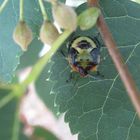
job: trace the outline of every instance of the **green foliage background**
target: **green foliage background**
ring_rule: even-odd
[[[97,80],[88,77],[86,78],[81,78],[78,74],[74,74],[74,79],[67,83],[65,81],[69,78],[70,68],[66,59],[61,55],[60,51],[57,52],[47,65],[36,83],[36,87],[38,94],[50,109],[51,108],[55,114],[56,112],[65,113],[65,121],[68,122],[72,133],[78,135],[79,140],[140,140],[140,122],[133,108],[125,90],[117,72],[108,54],[106,47],[102,46],[101,57],[106,59],[101,62],[99,69],[105,77],[101,79]],[[140,51],[140,5],[137,4],[128,0],[100,0],[100,5],[106,21],[123,56],[124,60],[133,76],[139,89],[140,87],[140,77],[139,73],[140,69],[139,57]],[[18,20],[18,0],[9,1],[8,5],[0,16],[0,27],[1,31],[0,36],[0,80],[10,82],[13,74],[19,62],[19,58],[22,53],[12,40],[12,32]],[[41,44],[38,40],[38,32],[42,22],[42,18],[37,1],[31,1],[26,1],[25,16],[28,23],[31,27],[34,33],[34,40],[31,45],[28,52],[27,52],[21,56],[21,62],[18,69],[20,69],[35,63],[38,58],[38,54],[41,48]],[[15,123],[17,110],[16,111],[18,100],[15,99],[2,109],[0,107],[0,131],[0,137],[6,140],[10,139],[15,140],[14,137],[21,139],[25,139],[24,136],[19,134],[17,130],[19,130],[20,123]],[[63,45],[61,48],[67,55],[66,42],[71,40],[71,38],[80,35],[87,35],[93,37],[98,33],[97,28],[83,32],[78,29]],[[9,90],[0,90],[0,102],[3,97],[8,96]],[[88,7],[84,4],[79,7],[76,10],[78,14]],[[50,5],[47,4],[47,9],[50,14]],[[54,104],[58,106],[54,109]],[[99,40],[103,43],[100,37]],[[15,20],[12,20],[14,16]],[[10,9],[10,14],[8,9]],[[5,18],[7,16],[10,18]]]
[[[100,64],[99,70],[104,74],[105,78],[98,80],[94,80],[90,78],[80,78],[78,74],[75,74],[77,81],[73,80],[69,83],[66,83],[70,73],[70,68],[67,61],[63,58],[59,51],[55,55],[49,64],[53,64],[50,69],[51,73],[47,78],[51,79],[47,82],[54,82],[50,92],[56,94],[55,103],[59,106],[59,110],[61,113],[66,112],[65,117],[65,121],[69,123],[72,133],[74,134],[79,133],[79,140],[140,140],[140,123],[127,95],[127,94],[112,62],[105,47],[103,47],[101,56],[107,58]],[[101,0],[100,3],[103,12],[107,23],[108,24],[113,35],[122,54],[125,62],[128,65],[131,72],[136,81],[138,88],[139,86],[139,68],[140,37],[139,39],[140,33],[139,27],[140,23],[140,16],[138,11],[140,11],[140,7],[138,4],[128,1],[122,1],[118,0],[114,1],[109,0]],[[78,31],[72,36],[83,35],[88,35],[92,37],[96,34],[94,30],[90,30],[85,32]],[[87,6],[83,5],[77,9],[78,14]],[[60,48],[66,52],[65,48],[66,44],[63,45],[65,46]],[[48,93],[45,91],[44,95]]]

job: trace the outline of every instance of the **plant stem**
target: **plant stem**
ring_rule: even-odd
[[[67,30],[59,37],[58,38],[54,43],[51,48],[43,57],[39,59],[37,63],[33,66],[32,70],[27,78],[23,81],[22,85],[25,87],[29,85],[30,83],[35,82],[45,66],[52,56],[58,49],[61,45],[67,38],[72,32],[68,30]]]
[[[20,21],[24,21],[24,0],[20,0],[20,13],[19,17]]]
[[[48,18],[46,11],[45,10],[45,8],[42,0],[38,0],[39,2],[39,3],[43,17],[44,21],[49,19]]]
[[[14,120],[13,128],[12,131],[13,129],[12,134],[12,140],[18,140],[19,138],[20,125],[19,114],[19,103],[18,103],[16,108]]]
[[[9,103],[15,96],[13,93],[14,92],[9,92],[11,93],[7,93],[9,94],[7,95],[0,100],[0,109]]]
[[[125,87],[132,102],[140,118],[140,95],[135,83],[128,69],[123,60],[121,55],[113,38],[105,21],[102,15],[101,14],[97,22],[97,25],[103,40],[106,46],[113,61],[117,69],[122,80]],[[90,6],[98,6],[98,0],[88,0],[89,7]]]
[[[0,7],[0,14],[2,12],[9,0],[4,0]]]

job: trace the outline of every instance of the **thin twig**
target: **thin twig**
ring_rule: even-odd
[[[106,46],[113,61],[117,69],[122,80],[125,87],[132,102],[140,118],[140,95],[135,83],[128,69],[123,60],[121,55],[113,38],[103,17],[101,14],[97,22],[97,25],[103,40]],[[89,7],[90,6],[97,6],[98,4],[98,0],[88,0]]]
[[[24,19],[24,0],[20,0],[20,13],[19,17],[20,21],[23,21]]]
[[[49,19],[48,18],[46,11],[45,10],[45,8],[42,0],[38,0],[40,7],[43,17],[44,21]]]

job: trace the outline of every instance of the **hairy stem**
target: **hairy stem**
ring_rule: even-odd
[[[38,0],[40,7],[43,17],[44,21],[49,19],[48,18],[46,11],[45,10],[45,8],[42,0]]]
[[[118,71],[121,78],[131,100],[140,118],[140,95],[135,83],[128,69],[123,60],[121,55],[113,38],[105,21],[102,15],[101,14],[97,22],[97,25],[103,40],[106,46],[113,61]],[[89,7],[90,6],[98,6],[98,0],[88,0]]]
[[[0,14],[2,12],[9,0],[4,0],[0,7]]]
[[[20,13],[19,17],[20,21],[23,21],[24,19],[24,0],[20,0]]]

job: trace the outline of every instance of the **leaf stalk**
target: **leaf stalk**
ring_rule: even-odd
[[[47,14],[45,10],[45,8],[42,0],[38,0],[39,4],[43,17],[44,21],[47,20],[48,20],[48,18]]]
[[[20,0],[20,13],[19,17],[20,21],[24,21],[24,0]]]

